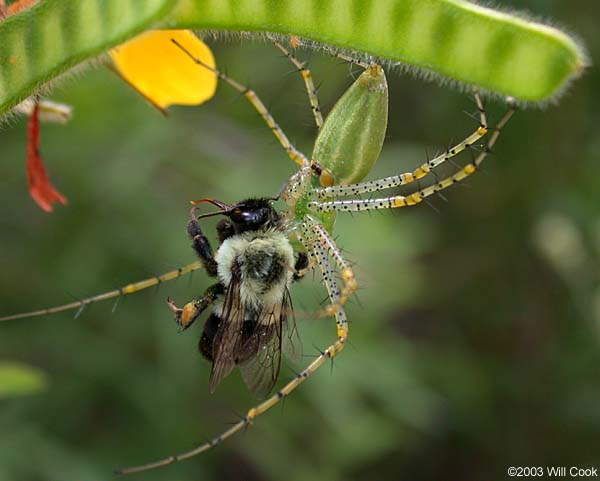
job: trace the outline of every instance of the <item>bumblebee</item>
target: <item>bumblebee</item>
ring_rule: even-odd
[[[232,206],[213,199],[204,199],[194,202],[187,228],[194,249],[209,276],[218,278],[218,282],[207,288],[203,295],[178,308],[170,298],[167,302],[181,331],[188,329],[203,312],[210,307],[211,313],[206,321],[199,343],[199,350],[203,357],[212,362],[209,384],[210,391],[214,392],[218,384],[237,366],[250,391],[258,397],[264,397],[272,390],[280,370],[282,350],[290,359],[297,360],[301,354],[301,343],[296,329],[289,289],[290,284],[301,277],[301,271],[306,268],[308,261],[304,253],[295,254],[286,231],[285,223],[271,204],[272,198],[246,199]],[[216,215],[226,216],[217,225],[217,234],[220,244],[215,254],[200,225],[199,219]],[[219,211],[197,216],[197,204],[206,202],[218,206]]]

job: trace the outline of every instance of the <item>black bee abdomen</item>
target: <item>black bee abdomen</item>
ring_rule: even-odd
[[[213,357],[214,339],[221,323],[221,318],[215,314],[213,312],[208,318],[205,323],[203,332],[199,342],[199,350],[203,357],[209,361],[213,362]]]

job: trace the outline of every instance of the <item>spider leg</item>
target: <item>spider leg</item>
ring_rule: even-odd
[[[309,208],[317,212],[339,211],[346,212],[406,207],[415,205],[419,203],[424,199],[456,183],[461,181],[475,173],[498,139],[501,130],[515,112],[515,107],[511,106],[496,126],[486,146],[477,156],[473,161],[468,164],[458,172],[439,181],[434,184],[407,195],[398,195],[380,198],[362,199],[335,200],[327,201],[313,201],[308,204]],[[386,185],[373,189],[377,191],[388,188],[390,186]],[[372,181],[377,184],[381,181]]]
[[[217,69],[211,67],[192,55],[189,51],[175,40],[172,38],[172,42],[188,55],[195,63],[213,72],[222,80],[230,85],[244,96],[261,116],[292,160],[301,166],[309,165],[308,159],[298,150],[291,143],[283,131],[276,122],[256,93],[252,90],[236,81]]]
[[[300,73],[304,81],[315,123],[319,130],[323,124],[323,119],[316,90],[310,70],[306,66],[306,62],[301,62],[287,49],[280,43],[269,35],[270,39],[277,48],[282,51],[285,56],[293,63]]]
[[[0,322],[12,320],[39,316],[77,309],[82,309],[91,304],[102,301],[132,294],[137,292],[178,278],[184,275],[204,267],[200,260],[182,267],[168,272],[158,276],[153,277],[129,284],[117,289],[62,305],[29,312],[0,317]]]
[[[366,69],[372,64],[370,63],[339,52],[334,51],[331,47],[325,47],[325,49],[330,55],[339,59],[349,64],[355,65],[360,67]]]
[[[329,187],[315,189],[315,192],[319,199],[326,199],[368,193],[391,188],[408,184],[420,179],[431,173],[434,169],[471,146],[488,133],[488,128],[486,116],[482,101],[478,93],[474,94],[476,104],[479,112],[479,125],[476,130],[463,140],[439,155],[424,163],[411,172],[407,172],[402,174],[388,177],[382,179],[347,185],[337,185]]]
[[[116,470],[115,474],[130,474],[149,470],[164,466],[193,457],[211,449],[221,443],[253,422],[256,418],[265,413],[290,394],[312,374],[328,360],[332,359],[341,352],[345,345],[348,335],[348,324],[345,312],[339,301],[340,292],[332,269],[330,265],[327,250],[321,243],[310,243],[305,239],[301,239],[307,250],[308,255],[320,268],[331,303],[337,306],[336,313],[337,340],[323,351],[303,370],[297,374],[294,378],[272,396],[263,402],[250,409],[242,419],[221,434],[189,451],[167,457],[158,461],[130,468]]]
[[[337,308],[343,306],[351,295],[359,288],[353,270],[343,256],[340,250],[331,236],[323,226],[317,221],[309,216],[307,216],[307,222],[313,235],[313,242],[323,248],[334,261],[341,274],[344,286],[340,293],[337,296],[337,303],[332,303],[325,309],[324,314],[328,317],[334,316]]]

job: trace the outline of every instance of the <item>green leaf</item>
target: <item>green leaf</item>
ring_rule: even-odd
[[[6,362],[0,362],[0,399],[24,395],[34,394],[47,388],[48,381],[46,375],[38,369],[21,363],[4,361]]]
[[[556,98],[586,66],[587,59],[583,48],[565,32],[512,14],[501,12],[460,0],[131,0],[45,0],[29,10],[9,18],[0,24],[0,116],[47,83],[81,62],[99,54],[148,28],[187,28],[238,31],[273,32],[299,36],[322,43],[360,51],[409,66],[418,74],[433,74],[457,83],[472,85],[500,96],[511,96],[526,102],[545,102]]]

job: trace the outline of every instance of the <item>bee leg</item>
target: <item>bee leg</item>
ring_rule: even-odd
[[[180,328],[180,332],[185,330],[190,327],[193,323],[202,313],[205,310],[216,301],[218,297],[224,293],[224,289],[221,283],[216,283],[206,289],[202,297],[194,299],[183,306],[183,308],[178,308],[169,297],[167,303],[170,310],[174,313],[176,322]]]
[[[217,235],[220,245],[227,239],[235,234],[233,223],[228,219],[222,219],[216,224]]]
[[[192,210],[187,227],[188,233],[192,239],[192,247],[196,252],[204,266],[209,276],[216,277],[217,273],[217,264],[213,256],[212,249],[208,240],[202,231],[199,223],[194,214],[194,210]]]
[[[296,262],[294,267],[293,282],[297,281],[303,278],[309,269],[309,260],[307,254],[301,251],[296,258]]]

